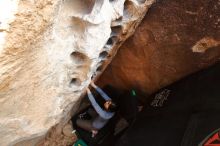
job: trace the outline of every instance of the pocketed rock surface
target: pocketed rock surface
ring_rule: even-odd
[[[103,0],[9,0],[5,1],[0,1],[0,107],[0,146],[10,146],[14,145],[19,146],[46,145],[50,145],[62,136],[62,129],[69,120],[71,115],[77,111],[80,99],[84,95],[84,90],[88,85],[91,80],[91,77],[95,78],[99,76],[110,62],[117,51],[117,49],[135,30],[154,0],[119,0],[115,1]],[[64,144],[54,143],[57,145],[66,145]]]

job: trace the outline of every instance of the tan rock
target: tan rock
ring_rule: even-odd
[[[216,47],[220,45],[220,39],[219,41],[215,40],[214,39],[209,37],[204,37],[206,38],[203,38],[197,42],[196,43],[192,48],[192,51],[195,52],[203,53],[207,50],[211,48]]]
[[[63,133],[65,136],[72,137],[74,135],[73,130],[73,128],[71,124],[66,124],[63,129]]]
[[[103,0],[39,0],[35,1],[31,0],[10,0],[6,1],[0,1],[0,65],[0,137],[0,146],[6,146],[10,145],[23,146],[35,145],[44,139],[49,129],[54,131],[51,137],[56,136],[62,133],[62,128],[70,118],[70,116],[78,107],[78,102],[85,89],[88,85],[92,77],[99,76],[115,54],[118,48],[124,40],[132,34],[154,0],[148,0],[144,2],[137,0],[119,0],[115,1]],[[50,136],[47,135],[46,140],[44,144],[55,145],[60,142],[50,143]]]

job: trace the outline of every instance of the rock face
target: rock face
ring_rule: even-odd
[[[144,92],[151,93],[158,89],[179,79],[186,75],[206,67],[212,64],[219,59],[220,55],[220,0],[161,0],[154,4],[150,9],[141,24],[137,29],[134,35],[124,43],[113,60],[99,80],[99,84],[111,84],[119,88],[124,89],[135,88],[140,89]]]
[[[0,95],[0,146],[6,146],[11,145],[22,146],[37,145],[45,136],[48,131],[52,127],[56,127],[56,132],[63,132],[60,130],[69,119],[72,112],[76,111],[80,96],[83,95],[85,87],[87,87],[92,77],[99,76],[115,54],[118,48],[124,40],[132,34],[154,0],[119,0],[115,1],[103,0],[34,0],[8,0],[6,1],[0,1]],[[50,146],[60,144],[48,142]]]

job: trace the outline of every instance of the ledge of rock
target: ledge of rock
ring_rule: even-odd
[[[99,76],[110,62],[112,58],[116,53],[118,48],[133,32],[142,19],[154,0],[119,0],[115,1],[103,0],[39,0],[35,1],[31,0],[9,0],[7,1],[0,1],[0,101],[1,108],[0,109],[0,146],[7,146],[12,145],[21,146],[42,145],[40,143],[45,137],[49,130],[55,129],[58,134],[70,118],[70,116],[78,107],[78,102],[83,94],[91,79]],[[66,145],[57,143],[46,139],[48,145]]]
[[[205,68],[219,60],[220,56],[220,15],[219,10],[220,4],[219,0],[193,0],[161,0],[154,4],[150,9],[140,25],[136,30],[134,35],[130,38],[122,45],[114,59],[105,71],[99,80],[99,85],[111,84],[120,89],[128,89],[132,88],[139,89],[144,92],[151,93],[189,74],[199,70]]]

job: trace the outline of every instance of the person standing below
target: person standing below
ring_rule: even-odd
[[[105,101],[104,104],[104,109],[100,107],[100,106],[96,101],[96,100],[91,92],[89,88],[87,88],[87,94],[93,108],[91,108],[87,111],[90,116],[92,117],[91,120],[84,120],[79,118],[76,122],[77,126],[87,131],[92,132],[92,137],[93,137],[98,133],[98,129],[99,130],[105,126],[110,119],[114,116],[117,109],[117,106],[115,102],[113,102],[111,98],[100,88],[92,82],[91,81],[91,86],[98,92]]]

